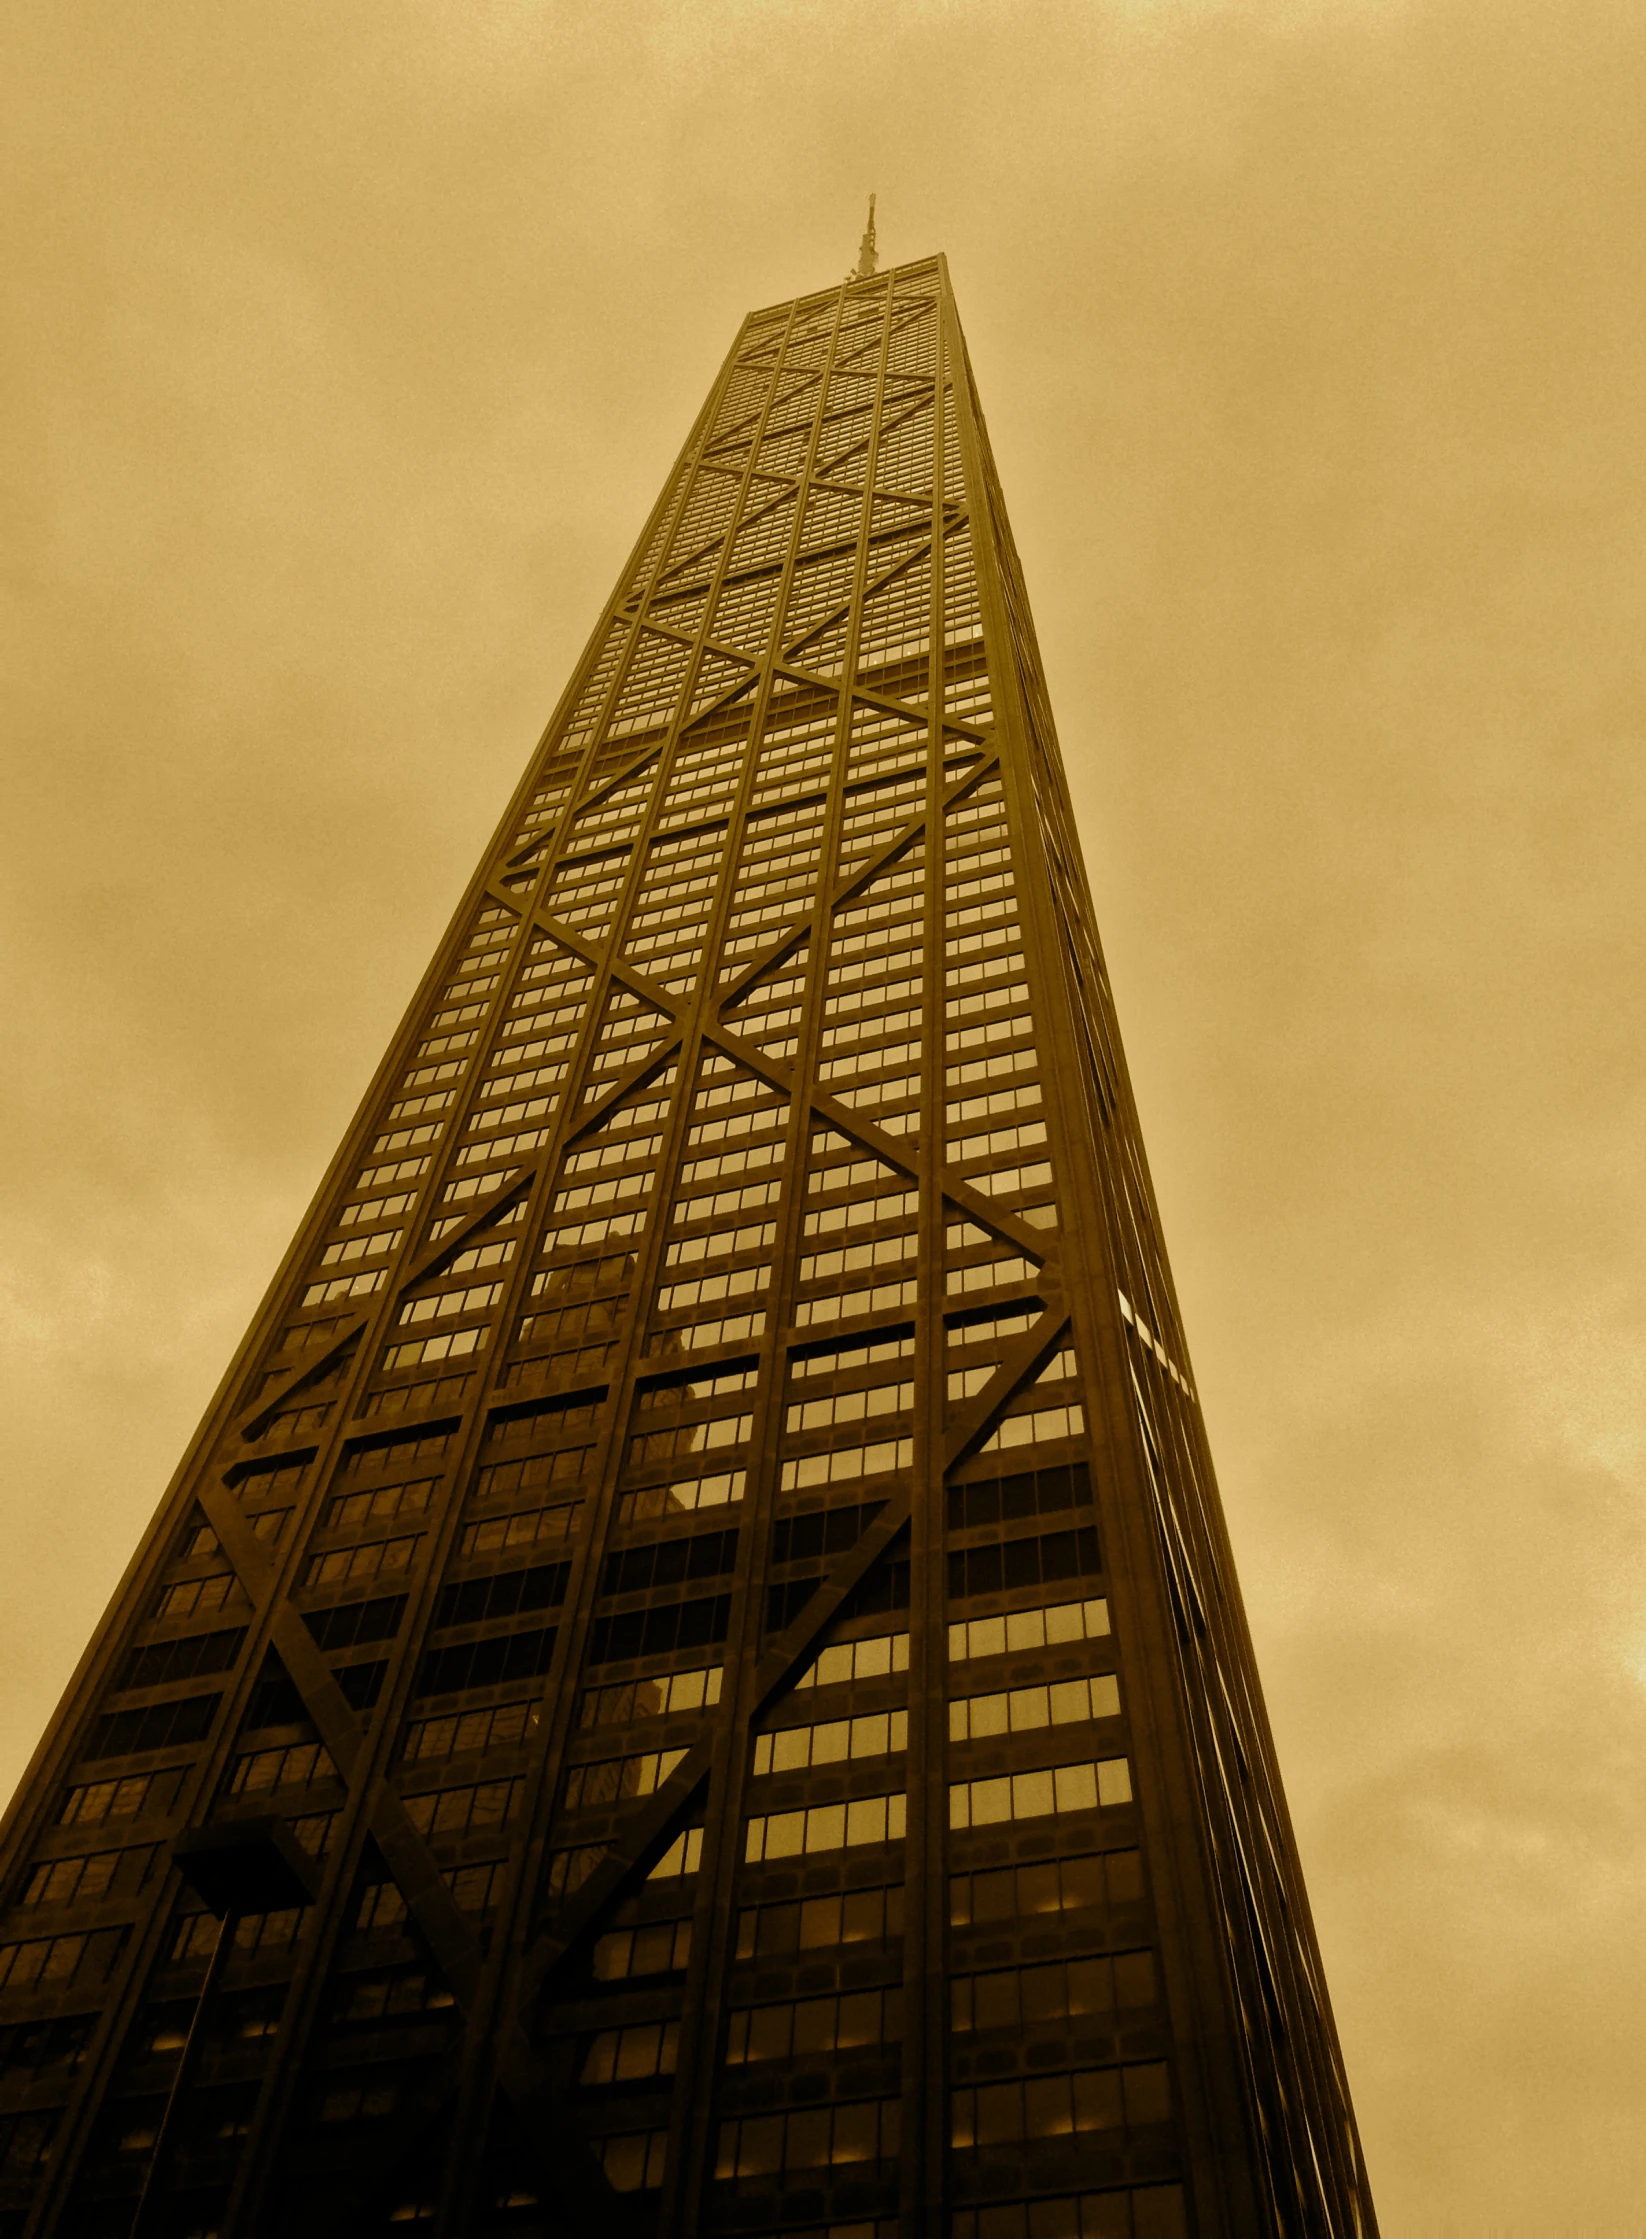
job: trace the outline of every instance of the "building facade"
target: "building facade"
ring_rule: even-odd
[[[412,2228],[452,2235],[1024,2239],[1370,2239],[1374,2217],[1127,1083],[1025,597],[942,259],[853,279],[747,318],[530,769],[7,1817],[0,1895],[0,2239],[323,2239]]]

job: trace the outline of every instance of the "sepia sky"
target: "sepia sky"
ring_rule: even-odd
[[[1646,862],[1645,13],[1638,0],[678,0],[0,1],[0,487],[5,511],[0,1353],[0,1789],[14,1781],[332,1151],[745,310],[839,278],[874,188],[888,260],[947,250],[1035,607],[1148,1142],[1385,2232],[1602,2239],[1646,2231],[1646,1413],[1642,864]]]

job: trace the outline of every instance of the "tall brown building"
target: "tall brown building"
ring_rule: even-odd
[[[469,2239],[805,2234],[810,2239],[1169,2239],[1372,2234],[1374,2217],[1127,1083],[1025,597],[942,260],[852,280],[747,318],[527,775],[10,1812],[0,1884],[0,2239],[348,2239],[413,2227]]]

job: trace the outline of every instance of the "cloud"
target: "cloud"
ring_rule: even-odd
[[[1025,564],[1386,2234],[1625,2234],[1640,2228],[1639,1782],[1646,1559],[1640,1479],[1643,733],[1637,131],[1646,49],[1638,8],[1610,4],[1010,5],[361,5],[257,12],[103,2],[27,13],[1,97],[0,238],[20,311],[0,361],[0,462],[15,532],[0,595],[11,746],[4,831],[11,1052],[1,1109],[10,1498],[0,1524],[5,1763],[19,1771],[354,1106],[743,312],[844,271],[872,188],[889,257],[948,249]]]

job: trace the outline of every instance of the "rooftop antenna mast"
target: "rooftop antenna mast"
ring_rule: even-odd
[[[874,212],[876,197],[871,193],[867,226],[861,239],[858,262],[850,278],[858,280],[865,279],[874,275],[877,265]]]

